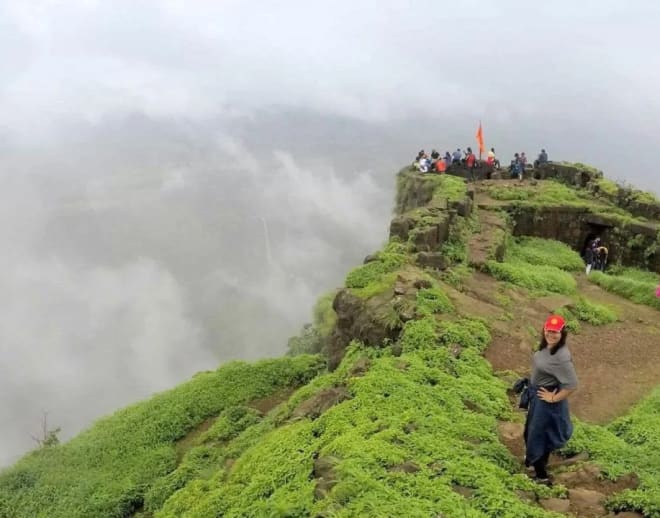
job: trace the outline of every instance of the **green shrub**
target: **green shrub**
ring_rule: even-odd
[[[419,313],[426,316],[436,313],[448,313],[454,310],[453,304],[445,293],[440,288],[435,287],[418,290],[416,296],[416,302]]]
[[[364,288],[373,283],[377,282],[384,275],[391,272],[396,269],[404,263],[405,259],[398,261],[393,258],[388,258],[388,260],[383,260],[373,261],[363,265],[351,271],[348,275],[345,283],[347,288]]]
[[[610,197],[616,197],[619,191],[619,187],[614,181],[604,178],[600,178],[596,180],[596,184],[601,191]]]
[[[576,304],[574,312],[579,320],[584,321],[596,326],[603,325],[614,322],[618,319],[616,312],[604,305],[592,302],[584,298],[580,298]]]
[[[650,282],[638,279],[643,276],[641,273],[635,276],[625,275],[610,275],[597,271],[591,273],[587,278],[592,282],[609,291],[626,298],[636,303],[646,305],[660,310],[660,299],[654,294],[657,286],[656,282]]]
[[[426,317],[419,320],[412,320],[405,323],[400,340],[403,352],[408,352],[436,346],[438,342],[438,335],[435,320],[431,317]]]
[[[579,254],[567,245],[558,241],[531,237],[525,237],[514,240],[507,248],[507,258],[513,260],[517,260],[537,265],[546,265],[553,266],[568,271],[579,271],[584,269],[584,263]]]
[[[630,267],[623,267],[616,265],[612,265],[608,270],[608,274],[620,277],[625,277],[635,281],[649,283],[656,285],[660,283],[660,274],[646,270]]]
[[[333,302],[336,295],[336,291],[332,291],[319,298],[313,308],[313,324],[318,330],[320,335],[323,337],[328,337],[336,324],[337,316],[333,308]]]
[[[322,337],[316,326],[312,324],[304,324],[298,335],[289,338],[287,345],[287,355],[294,356],[305,354],[312,354],[325,353],[326,343],[327,342],[326,337]]]
[[[605,325],[617,321],[618,317],[614,310],[604,305],[592,302],[581,296],[573,306],[565,306],[555,311],[566,319],[567,328],[574,333],[578,333],[580,329],[579,321],[587,322],[595,326]]]
[[[463,263],[467,262],[467,257],[468,253],[467,248],[467,242],[464,240],[453,240],[444,242],[441,248],[442,255],[452,264],[459,263]]]
[[[570,187],[558,181],[550,179],[540,182],[535,185],[528,183],[503,186],[492,186],[487,189],[490,196],[498,200],[518,202],[523,205],[550,206],[565,205],[578,206],[585,206],[589,204],[598,203],[588,198],[588,193]]]
[[[538,293],[543,293],[552,292],[566,294],[571,294],[575,292],[577,288],[576,280],[568,273],[554,266],[534,265],[520,261],[499,263],[495,261],[487,261],[486,267],[490,274],[496,278],[528,289]]]
[[[561,307],[553,312],[565,318],[566,324],[566,329],[572,333],[577,334],[580,332],[581,328],[579,321],[575,314],[567,307]]]
[[[337,316],[333,308],[333,302],[337,292],[332,291],[319,298],[313,308],[313,324],[304,324],[298,335],[291,337],[288,341],[287,354],[293,356],[304,354],[312,354],[325,353],[327,345],[328,339],[336,323]]]
[[[398,242],[390,242],[385,248],[376,254],[376,260],[360,266],[351,271],[347,276],[345,284],[347,288],[362,289],[374,284],[378,284],[381,279],[386,275],[398,269],[408,261],[408,257],[406,253],[405,245]]]
[[[473,272],[471,268],[466,263],[459,263],[448,268],[440,274],[442,281],[456,289],[460,290],[463,289],[465,281],[470,278]]]
[[[432,177],[435,183],[434,196],[439,196],[445,198],[449,201],[460,201],[464,200],[467,194],[467,188],[465,180],[462,178],[451,175],[444,174]]]
[[[440,333],[439,337],[442,344],[450,346],[458,344],[464,347],[469,347],[481,351],[485,350],[491,339],[491,337],[487,327],[483,321],[479,319],[463,318],[456,321],[448,321],[442,322],[439,326]]]

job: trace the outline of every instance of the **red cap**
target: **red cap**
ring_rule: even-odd
[[[544,325],[544,330],[551,331],[555,331],[559,332],[564,328],[565,324],[565,320],[561,316],[557,315],[551,315],[546,321]]]

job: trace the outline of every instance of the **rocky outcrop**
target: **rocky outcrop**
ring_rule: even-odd
[[[412,167],[406,167],[399,172],[398,176],[396,206],[396,211],[398,215],[420,207],[425,207],[433,198],[435,186],[433,178],[430,174],[420,174]]]
[[[396,216],[390,223],[390,238],[396,237],[403,242],[410,242],[413,252],[428,252],[437,251],[448,238],[451,224],[457,211],[452,210],[444,210],[436,208],[426,208]]]
[[[441,252],[442,245],[450,238],[453,225],[457,222],[457,218],[471,216],[474,204],[474,193],[469,190],[463,199],[450,201],[440,196],[433,196],[432,186],[434,185],[430,176],[404,170],[400,175],[399,181],[405,193],[399,192],[398,207],[399,214],[390,222],[390,238],[396,238],[409,244],[410,250],[415,256],[415,261],[419,266],[436,269],[446,269],[450,264]]]
[[[345,349],[352,340],[358,340],[371,347],[381,347],[386,338],[393,341],[397,339],[403,327],[403,322],[396,312],[396,299],[393,290],[366,300],[354,295],[348,288],[339,292],[333,301],[333,308],[337,315],[337,322],[329,340],[328,353],[328,366],[330,370],[335,370],[343,357]]]
[[[555,179],[572,186],[580,188],[585,188],[589,185],[594,183],[596,179],[603,177],[603,173],[593,168],[579,164],[567,164],[550,162],[550,163],[539,166],[529,171],[532,177],[538,180]]]
[[[370,347],[381,347],[395,343],[398,339],[405,323],[419,317],[415,308],[418,291],[430,288],[431,283],[425,273],[419,268],[412,265],[406,265],[400,270],[392,286],[380,293],[367,298],[362,298],[349,289],[342,289],[334,299],[333,308],[337,315],[337,322],[329,338],[328,353],[328,369],[335,370],[344,356],[346,348],[352,340],[357,340]],[[368,363],[363,366],[356,364],[353,368],[352,375],[359,376],[361,372],[368,370]]]
[[[292,418],[300,418],[307,417],[311,419],[316,419],[329,409],[339,403],[350,398],[350,395],[345,387],[334,387],[322,390],[296,407],[292,413]]]
[[[325,457],[319,457],[315,460],[312,473],[312,477],[315,483],[314,497],[317,500],[327,497],[330,491],[337,484],[337,475],[335,471],[335,467],[341,461],[336,457],[329,456]]]

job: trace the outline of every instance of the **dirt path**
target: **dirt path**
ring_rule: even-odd
[[[580,388],[571,398],[571,408],[573,413],[583,420],[596,423],[605,423],[622,414],[660,383],[660,313],[653,309],[638,305],[605,291],[583,279],[579,283],[580,293],[592,300],[612,306],[619,314],[621,321],[604,326],[596,327],[582,322],[580,332],[569,337],[569,343],[580,381]],[[512,308],[513,320],[496,326],[492,342],[485,354],[495,370],[512,370],[522,375],[529,373],[532,352],[540,336],[540,327],[555,302],[559,302],[562,298],[551,298],[513,302],[515,306],[525,303],[524,307]],[[493,279],[488,282],[481,273],[474,281],[482,291],[499,283]],[[532,330],[539,329],[539,337],[532,335]],[[507,290],[503,296],[512,296],[511,290]]]
[[[588,281],[584,274],[576,274],[579,294],[595,302],[610,306],[619,314],[620,321],[606,326],[596,327],[582,322],[579,334],[570,336],[569,343],[580,381],[580,388],[571,398],[571,410],[582,420],[595,423],[605,423],[622,414],[660,383],[660,312],[652,308],[634,303],[617,295],[608,292]],[[477,270],[466,283],[464,295],[453,294],[454,301],[458,308],[467,314],[475,314],[491,321],[493,340],[485,354],[495,370],[512,370],[524,376],[529,373],[532,353],[539,341],[541,324],[551,311],[573,302],[571,298],[559,295],[532,299],[525,291],[510,287]],[[496,243],[497,230],[505,227],[502,217],[486,199],[487,195],[477,185],[475,201],[487,204],[488,209],[477,209],[481,230],[471,237],[468,244],[469,263],[479,270],[488,259]]]
[[[581,277],[578,281],[580,293],[595,301],[612,306],[620,316],[621,322],[601,327],[582,324],[580,333],[571,337],[570,345],[580,380],[580,389],[571,398],[571,411],[584,421],[604,423],[622,414],[660,382],[660,313],[651,308],[641,307],[615,295],[605,292]],[[523,290],[508,286],[481,272],[476,272],[466,281],[463,292],[448,291],[459,312],[488,319],[491,324],[493,339],[485,355],[496,370],[513,370],[524,376],[529,373],[532,352],[538,343],[541,324],[552,309],[571,302],[570,298],[558,295],[533,299]],[[566,497],[535,500],[534,494],[526,493],[520,497],[530,498],[544,509],[584,518],[614,517],[604,506],[607,497],[625,489],[638,487],[639,481],[635,474],[625,475],[614,481],[607,480],[601,473],[598,467],[590,462],[588,455],[584,453],[568,460],[553,454],[548,465],[555,481],[568,489]],[[520,462],[521,471],[526,471],[522,462],[524,456],[523,423],[501,422],[499,428],[501,440]],[[642,518],[641,513],[618,513],[619,518]],[[516,397],[511,400],[515,409]]]
[[[497,245],[497,240],[502,234],[497,231],[506,229],[506,224],[502,216],[498,213],[494,211],[484,210],[478,210],[478,218],[480,227],[480,231],[471,236],[468,243],[468,257],[470,265],[478,269],[481,269],[494,252]]]

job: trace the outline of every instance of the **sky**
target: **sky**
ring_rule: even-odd
[[[44,412],[65,440],[109,412],[233,359],[252,359],[283,354],[289,337],[310,319],[312,304],[320,295],[340,285],[346,273],[385,241],[393,206],[395,173],[422,148],[444,151],[475,144],[474,133],[481,120],[486,142],[506,162],[517,150],[534,157],[544,147],[552,159],[586,162],[603,169],[608,177],[660,193],[660,176],[656,167],[660,128],[659,5],[644,1],[531,2],[471,0],[463,2],[419,1],[245,2],[0,0],[0,238],[4,244],[0,265],[0,465],[9,463],[34,446]]]

